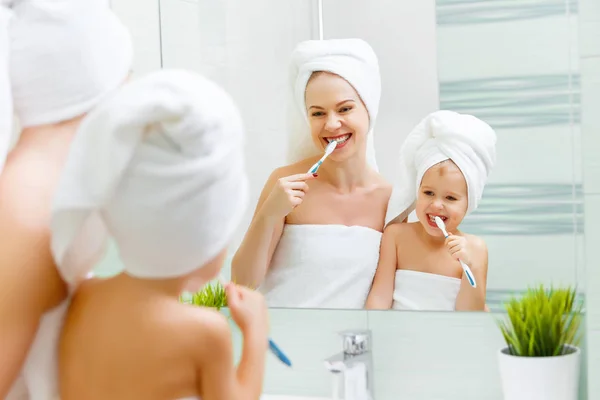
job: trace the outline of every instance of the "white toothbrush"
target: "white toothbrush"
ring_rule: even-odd
[[[323,156],[319,161],[312,166],[308,172],[313,174],[316,173],[319,168],[323,162],[335,149],[337,145],[337,141],[334,140],[328,144],[325,150],[325,154]]]
[[[472,287],[476,288],[476,282],[471,270],[470,270],[469,266],[465,264],[462,260],[458,259],[466,275],[468,280]],[[445,225],[442,219],[438,216],[434,217],[435,222],[438,227],[443,233],[446,239],[449,236],[446,230]]]

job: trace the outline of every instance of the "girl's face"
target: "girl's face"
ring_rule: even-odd
[[[367,110],[356,90],[345,80],[337,75],[324,72],[317,72],[310,78],[305,91],[305,103],[313,141],[317,147],[324,150],[329,143],[334,140],[338,142],[336,149],[328,158],[338,162],[351,158],[357,154],[363,156],[366,152],[366,136],[369,129],[369,115]]]
[[[422,179],[417,197],[416,208],[417,217],[427,232],[432,236],[443,237],[443,232],[435,225],[434,217],[439,216],[444,222],[446,229],[449,233],[455,232],[465,215],[468,207],[468,192],[466,180],[458,167],[452,161],[447,160],[433,166],[427,170]]]

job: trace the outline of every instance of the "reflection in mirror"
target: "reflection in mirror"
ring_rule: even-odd
[[[401,3],[391,0],[370,3],[354,0],[283,2],[260,0],[249,3],[238,0],[189,2],[161,0],[161,35],[163,68],[187,68],[204,73],[226,88],[240,107],[246,128],[246,165],[251,187],[251,205],[230,249],[226,276],[264,292],[271,307],[318,308],[392,308],[418,310],[468,310],[497,309],[507,297],[538,283],[576,286],[581,272],[582,217],[577,37],[577,10],[574,6],[548,7],[541,4],[524,4],[505,12],[501,3],[440,1]],[[441,141],[432,140],[431,155],[418,145],[401,147],[418,136],[415,128],[422,122],[427,134],[455,133],[446,148]],[[442,216],[455,251],[453,257],[445,242],[441,231],[430,217]],[[324,159],[315,176],[307,172],[321,159],[330,140],[340,141],[333,152]],[[489,126],[497,138],[458,146],[456,138],[491,135]],[[409,222],[393,224],[382,242],[385,224],[398,215],[401,221],[408,206]],[[477,285],[473,289],[457,258],[465,262]],[[114,251],[100,268],[113,268],[117,263]],[[416,169],[403,171],[402,163],[411,160]],[[433,114],[440,109],[462,114],[451,114]]]

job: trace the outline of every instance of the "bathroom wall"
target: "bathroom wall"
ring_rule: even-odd
[[[586,272],[585,286],[588,307],[587,316],[588,382],[589,400],[600,400],[600,382],[597,378],[600,374],[600,270],[597,266],[599,258],[597,245],[600,241],[600,133],[600,120],[598,112],[600,108],[600,2],[596,0],[579,0],[579,24],[578,28],[581,84],[581,125],[583,149],[582,153],[583,163],[583,180],[585,216],[585,250]]]
[[[377,399],[501,400],[500,383],[496,362],[496,352],[504,344],[494,321],[498,314],[462,313],[381,312],[271,309],[271,335],[289,355],[294,363],[294,369],[288,369],[269,355],[265,386],[266,393],[324,396],[331,394],[331,376],[324,370],[323,359],[340,350],[341,343],[335,332],[345,329],[370,327],[374,336],[375,378]],[[518,179],[518,171],[538,177],[541,183],[583,184],[583,188],[575,188],[580,200],[569,196],[565,185],[565,201],[572,206],[583,199],[585,216],[578,246],[571,234],[540,247],[541,255],[546,249],[563,248],[569,256],[559,261],[579,267],[567,277],[557,270],[549,273],[558,278],[576,281],[587,290],[587,360],[589,377],[600,376],[600,269],[595,267],[594,244],[600,241],[600,216],[595,205],[600,204],[600,121],[597,116],[600,105],[600,3],[595,0],[580,0],[576,17],[556,10],[536,19],[536,27],[545,24],[553,30],[563,26],[566,37],[537,35],[525,29],[520,21],[498,21],[497,24],[514,24],[512,30],[490,30],[490,35],[498,34],[493,45],[473,43],[463,36],[473,22],[467,13],[446,8],[437,40],[466,40],[463,54],[436,54],[439,59],[456,56],[455,65],[468,56],[469,44],[495,61],[499,68],[509,68],[508,60],[520,60],[517,42],[528,39],[536,47],[581,45],[578,52],[567,58],[570,66],[565,67],[564,61],[540,57],[540,64],[560,72],[578,70],[581,101],[581,123],[562,130],[550,127],[530,129],[528,138],[516,128],[506,127],[506,132],[519,142],[504,142],[502,154],[515,154],[504,163],[528,159],[528,154],[548,153],[548,158],[536,163],[526,163],[510,176],[500,174],[493,178],[497,184]],[[200,16],[197,2],[193,0],[161,0],[160,5],[161,26],[159,31],[159,2],[152,0],[111,0],[116,11],[132,30],[136,44],[135,73],[144,73],[161,67],[160,38],[163,46],[162,64],[169,67],[197,68],[221,80],[230,91],[244,82],[259,85],[247,77],[261,71],[240,69],[238,77],[227,76],[217,63],[208,66],[202,63],[202,54],[210,54],[223,63],[235,56],[240,64],[251,54],[215,54],[219,36],[207,37],[215,46],[203,46],[198,35]],[[228,24],[245,24],[265,58],[272,52],[289,53],[295,42],[316,34],[316,27],[299,19],[301,12],[310,13],[315,2],[290,0],[283,6],[267,7],[265,1],[253,1],[252,9],[242,14],[248,20],[221,20]],[[465,104],[445,82],[466,79],[450,69],[440,68],[440,99],[443,104]],[[269,170],[281,161],[262,144],[248,150],[258,158],[269,157],[269,163],[253,166],[249,173],[265,178]],[[240,108],[248,110],[243,117],[252,121],[254,113],[272,113],[274,124],[280,117],[272,107],[260,108],[256,99],[249,98]],[[288,24],[294,24],[302,34],[287,36],[277,48],[264,43]],[[409,7],[415,7],[416,2],[386,2],[390,16],[410,15]],[[587,394],[583,389],[581,399],[600,400],[600,381],[589,378]],[[553,259],[527,259],[527,263],[538,267],[530,280],[545,276],[545,266],[557,261]],[[281,80],[286,70],[284,65],[265,63],[271,80]],[[562,108],[552,112],[549,116],[574,119],[574,111]],[[465,63],[464,73],[474,78],[479,70],[477,63]],[[528,105],[527,117],[533,112],[537,119],[548,119],[548,114]],[[583,175],[577,176],[576,155],[579,150],[583,157]],[[581,131],[583,149],[573,148],[570,140]],[[326,13],[345,13],[343,6],[336,7],[325,1]],[[250,32],[250,13],[253,19],[261,17],[265,23],[256,23]],[[348,13],[338,23],[357,24]],[[502,250],[518,256],[511,241]],[[241,347],[240,335],[234,330],[237,356]],[[419,6],[434,9],[431,0]],[[438,9],[445,4],[450,7],[450,2],[438,0]],[[531,2],[560,5],[560,1]],[[576,79],[573,73],[570,86],[574,88]],[[560,226],[566,218],[558,213]],[[378,153],[383,146],[379,140],[376,145]],[[531,70],[522,73],[532,75],[539,71]],[[493,18],[496,11],[483,14]],[[383,46],[383,41],[376,41],[375,46]],[[527,140],[528,146],[522,146],[521,140]],[[273,84],[263,78],[260,83]],[[508,279],[501,284],[510,287]],[[286,11],[290,4],[294,12]]]

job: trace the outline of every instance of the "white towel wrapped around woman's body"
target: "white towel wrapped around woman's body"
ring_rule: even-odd
[[[312,224],[298,225],[286,224],[279,243],[273,256],[267,276],[258,290],[265,295],[269,307],[350,309],[363,309],[366,301],[378,263],[381,232],[363,226],[327,225],[316,225]]]

